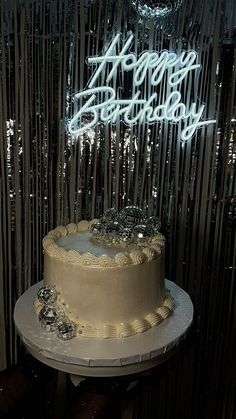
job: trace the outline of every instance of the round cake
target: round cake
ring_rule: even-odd
[[[156,326],[164,319],[171,314],[173,307],[173,300],[165,286],[164,264],[165,248],[165,240],[163,235],[152,230],[152,234],[146,234],[145,226],[140,226],[136,231],[136,240],[132,239],[122,229],[113,222],[113,228],[106,227],[106,235],[100,232],[98,219],[90,222],[84,220],[76,224],[70,224],[65,227],[60,226],[49,232],[43,241],[44,253],[44,287],[39,292],[36,301],[36,306],[40,321],[46,325],[47,330],[53,330],[54,324],[59,322],[64,333],[65,339],[76,335],[87,337],[114,338],[124,338],[135,334],[144,332],[150,328]]]

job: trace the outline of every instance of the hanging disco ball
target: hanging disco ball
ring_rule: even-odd
[[[175,12],[179,9],[182,4],[182,0],[131,0],[132,3],[136,10],[142,17],[147,18],[162,18],[166,17]]]

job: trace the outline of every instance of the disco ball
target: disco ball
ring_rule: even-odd
[[[147,18],[163,18],[170,15],[178,10],[182,4],[182,0],[131,0],[132,3],[136,10],[142,17]]]
[[[116,221],[115,221],[107,224],[105,228],[105,233],[108,239],[113,241],[117,241],[119,238],[120,233],[122,232],[123,228],[122,224]]]
[[[103,219],[106,220],[108,222],[116,221],[114,220],[117,218],[118,214],[116,209],[114,208],[109,208],[104,212]]]
[[[103,226],[101,222],[98,221],[98,222],[92,224],[90,228],[91,233],[95,236],[101,235],[103,230]]]
[[[139,207],[130,205],[124,208],[120,211],[119,216],[120,222],[127,228],[133,228],[135,225],[140,224],[144,217],[143,211]]]
[[[45,305],[40,311],[38,317],[42,327],[48,332],[52,332],[56,330],[57,326],[57,322],[60,317],[60,314],[58,310],[56,305]]]
[[[133,233],[131,229],[127,228],[123,228],[123,229],[120,234],[120,241],[125,244],[129,244],[132,243],[133,239]]]
[[[76,334],[76,329],[75,324],[68,319],[60,319],[57,323],[57,336],[64,341],[72,339]]]
[[[135,226],[134,231],[133,229],[134,239],[137,244],[144,244],[144,243],[149,241],[150,237],[152,237],[154,232],[153,233],[153,229],[149,226],[144,224],[140,225]]]
[[[161,227],[161,222],[159,218],[155,216],[154,216],[147,218],[147,225],[151,227],[153,228],[151,229],[153,229],[155,233],[159,232],[159,231]]]
[[[45,287],[41,287],[37,293],[38,300],[43,304],[53,303],[56,301],[57,297],[57,293],[55,288],[47,286],[43,286]]]

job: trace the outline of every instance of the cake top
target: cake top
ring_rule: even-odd
[[[161,254],[165,245],[165,237],[159,232],[160,222],[157,217],[153,217],[145,218],[141,209],[134,206],[125,207],[119,214],[115,209],[108,209],[100,220],[96,219],[89,222],[85,220],[81,221],[77,224],[73,223],[67,225],[66,227],[60,226],[49,232],[43,240],[43,245],[45,253],[55,258],[62,259],[68,262],[90,267],[108,267],[123,266],[143,263],[158,258]]]

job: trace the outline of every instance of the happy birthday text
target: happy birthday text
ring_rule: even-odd
[[[181,140],[186,141],[192,137],[198,128],[208,124],[213,124],[217,120],[201,120],[206,106],[195,102],[188,105],[183,103],[181,93],[178,88],[189,73],[201,67],[197,62],[197,51],[182,51],[180,55],[170,51],[155,52],[144,51],[139,57],[129,50],[134,38],[133,33],[128,37],[120,51],[117,53],[120,43],[121,34],[116,34],[103,56],[88,57],[88,64],[97,66],[86,89],[75,94],[74,98],[81,105],[70,121],[68,127],[69,132],[75,136],[79,136],[86,132],[89,128],[93,128],[99,121],[114,124],[122,120],[126,125],[130,126],[136,123],[148,123],[152,124],[161,121],[176,123],[183,121],[184,127],[181,132]],[[118,70],[128,72],[133,71],[133,97],[126,99],[120,99],[117,95],[118,90],[108,85],[116,80]],[[158,93],[154,88],[162,83],[167,83],[168,88],[166,96],[160,105]],[[141,87],[147,79],[154,91],[148,96],[142,97]],[[98,86],[99,79],[106,73],[106,79],[102,86]]]

